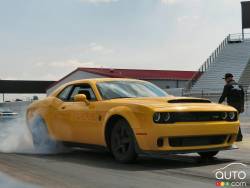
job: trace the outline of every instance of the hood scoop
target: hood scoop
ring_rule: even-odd
[[[211,103],[211,101],[206,99],[172,99],[174,100],[169,100],[168,103]]]

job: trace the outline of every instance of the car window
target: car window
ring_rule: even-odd
[[[62,100],[65,101],[67,101],[70,93],[73,86],[71,85],[69,86],[68,86],[60,92],[58,96],[57,97]]]
[[[96,97],[90,85],[86,84],[82,84],[84,85],[78,85],[74,86],[74,87],[70,95],[69,100],[72,101],[74,100],[74,96],[78,94],[82,94],[86,95],[86,96],[89,101],[96,101]]]
[[[108,99],[125,98],[129,98],[148,97],[164,97],[168,95],[167,93],[158,87],[149,82],[133,81],[109,81],[107,82],[101,82],[97,84],[97,87],[103,99]]]

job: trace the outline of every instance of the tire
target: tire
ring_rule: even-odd
[[[29,127],[32,137],[34,147],[36,150],[43,151],[43,152],[48,151],[57,147],[58,146],[58,142],[50,138],[48,131],[47,126],[44,120],[40,117],[35,117],[29,125]]]
[[[119,120],[114,126],[111,133],[111,152],[113,156],[118,162],[123,163],[131,163],[135,161],[137,157],[137,154],[135,150],[135,138],[132,130],[128,124],[125,120]]]
[[[197,153],[199,154],[201,158],[206,159],[212,158],[218,154],[220,152],[218,151],[213,151],[209,152],[201,152]]]

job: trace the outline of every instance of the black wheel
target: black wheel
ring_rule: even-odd
[[[111,133],[111,151],[113,155],[116,160],[122,163],[130,163],[135,161],[137,157],[137,154],[135,150],[135,140],[134,135],[132,130],[128,124],[125,120],[119,120],[114,126]]]
[[[32,136],[34,148],[40,151],[47,151],[52,149],[58,147],[58,142],[54,141],[56,140],[51,139],[48,133],[47,126],[44,120],[40,117],[37,117],[32,120],[33,121],[29,124],[29,128]]]
[[[212,158],[220,152],[218,151],[212,151],[210,152],[201,152],[197,153],[201,156],[201,158],[207,159]]]

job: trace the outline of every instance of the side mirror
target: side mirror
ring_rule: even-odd
[[[74,96],[74,102],[85,102],[88,106],[90,104],[88,100],[87,99],[86,95],[82,94],[78,94]]]

